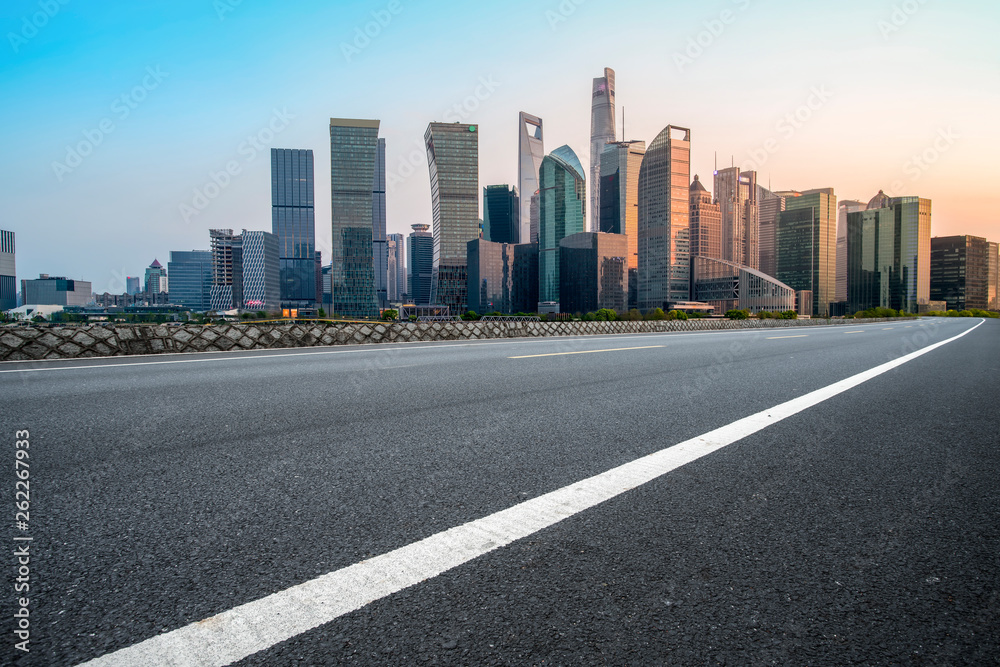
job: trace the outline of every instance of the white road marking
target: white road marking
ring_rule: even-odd
[[[864,333],[864,331],[851,331],[847,332],[844,332],[844,334],[855,334]]]
[[[808,334],[804,334],[800,335],[781,336],[773,337],[768,337],[767,340],[775,340],[782,339],[795,338],[808,337]]]
[[[727,446],[965,336],[981,326],[982,322],[961,334],[676,445],[477,520],[456,527],[379,556],[333,572],[87,662],[91,667],[172,666],[222,666],[236,662],[404,589],[413,586],[624,493]]]
[[[622,348],[616,348],[596,350],[592,350],[565,352],[528,355],[508,357],[510,359],[521,359],[556,356],[562,356],[611,352],[660,348],[666,347],[662,345],[649,346]]]

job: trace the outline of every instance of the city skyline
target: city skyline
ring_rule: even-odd
[[[989,159],[1000,147],[988,121],[997,112],[996,54],[987,36],[1000,21],[1000,9],[983,3],[964,2],[893,17],[893,7],[852,2],[833,8],[803,10],[830,47],[821,51],[791,28],[804,18],[789,16],[784,4],[758,7],[742,0],[726,6],[728,23],[713,11],[632,2],[625,9],[645,18],[638,40],[663,45],[656,50],[601,48],[549,71],[491,42],[482,46],[458,34],[457,49],[475,49],[471,58],[444,59],[427,28],[438,21],[456,22],[440,8],[422,9],[391,3],[340,3],[334,8],[308,3],[292,12],[272,6],[222,3],[228,10],[190,1],[130,14],[117,5],[62,8],[31,38],[8,39],[2,78],[18,101],[3,112],[12,159],[5,168],[10,218],[4,227],[18,233],[18,277],[50,273],[94,281],[97,291],[125,292],[125,278],[173,250],[203,250],[208,228],[268,229],[269,148],[297,148],[318,150],[317,219],[330,219],[325,126],[330,117],[380,118],[387,145],[387,232],[407,233],[411,224],[431,222],[430,195],[421,139],[428,122],[457,120],[481,125],[480,183],[517,183],[517,114],[524,109],[546,119],[546,145],[568,144],[589,164],[591,81],[609,67],[616,71],[616,107],[625,111],[625,137],[650,142],[667,122],[695,130],[692,171],[707,180],[715,163],[757,171],[759,182],[776,190],[833,187],[842,198],[866,199],[879,188],[894,196],[920,196],[935,200],[934,236],[965,234],[994,237],[1000,198],[989,186]],[[516,3],[511,8],[484,8],[478,16],[504,34],[518,29],[543,44],[543,57],[577,43],[614,44],[593,36],[606,28],[612,9],[583,3],[566,15],[559,7]],[[273,47],[253,49],[265,37],[300,30],[303,16],[310,19],[300,43],[276,57]],[[17,37],[38,4],[14,2],[2,11],[8,31]],[[300,75],[288,76],[285,65],[309,48],[330,61],[321,78],[311,62]],[[728,72],[727,62],[736,55],[750,59],[764,77]],[[330,258],[329,228],[317,226],[317,248]],[[87,143],[95,143],[77,165],[66,149]],[[191,54],[177,48],[177,35],[202,42]],[[775,35],[783,35],[782,52],[763,46]],[[426,62],[435,62],[435,81],[425,86]],[[47,240],[53,233],[66,242],[54,248]],[[722,103],[737,93],[741,104]],[[796,49],[794,62],[781,54]]]

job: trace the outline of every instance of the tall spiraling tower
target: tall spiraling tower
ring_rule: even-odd
[[[519,228],[519,237],[514,243],[529,243],[537,242],[538,229],[537,210],[533,219],[531,203],[532,198],[538,191],[538,180],[541,163],[545,156],[544,149],[543,124],[542,119],[520,111],[519,116],[519,142],[518,189],[520,195]]]
[[[606,144],[615,141],[616,136],[615,121],[615,72],[610,68],[605,68],[603,77],[593,78],[590,170],[589,231],[599,231],[600,208],[600,182],[601,156]]]

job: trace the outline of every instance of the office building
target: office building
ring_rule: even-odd
[[[517,243],[537,243],[538,229],[537,206],[532,206],[533,197],[538,191],[538,179],[542,160],[544,159],[544,136],[542,119],[524,112],[519,112],[519,137],[518,156],[519,230]]]
[[[0,230],[0,312],[18,307],[17,298],[15,233],[11,231]]]
[[[318,273],[316,261],[314,156],[312,149],[271,149],[272,232],[278,239],[279,251],[281,307],[290,309],[315,308],[321,298],[316,289]]]
[[[431,299],[435,305],[448,306],[453,314],[464,312],[467,304],[467,242],[479,238],[478,126],[458,123],[431,123],[424,135],[429,168],[432,200],[434,250],[434,268]]]
[[[865,203],[855,200],[841,200],[838,205],[837,246],[837,254],[835,302],[848,302],[848,278],[847,239],[848,214],[865,211],[868,207]]]
[[[168,292],[167,277],[167,271],[155,258],[153,262],[145,271],[144,283],[145,287],[145,293],[150,296],[164,292]]]
[[[21,281],[23,300],[25,306],[49,305],[70,306],[85,306],[92,301],[92,282],[86,281],[69,279],[65,277],[52,277],[47,274],[41,274],[39,279]]]
[[[590,170],[590,221],[586,231],[599,231],[600,203],[600,184],[601,158],[605,145],[616,140],[615,83],[615,71],[609,68],[605,68],[603,77],[594,78],[592,89]]]
[[[519,218],[520,208],[517,188],[510,187],[505,184],[486,186],[483,190],[483,238],[492,242],[508,244],[518,244],[520,239]]]
[[[760,271],[769,276],[774,277],[776,273],[776,229],[779,216],[785,209],[785,197],[758,185],[759,248],[760,260]]]
[[[965,235],[957,236],[931,238],[930,297],[932,301],[945,301],[949,310],[987,309],[989,305],[989,260],[990,244],[985,238]]]
[[[267,232],[242,230],[242,245],[241,279],[243,303],[240,305],[246,310],[276,313],[282,310],[280,293],[281,281],[279,241],[278,236]],[[315,307],[315,300],[308,306]]]
[[[690,253],[692,257],[697,256],[722,259],[721,223],[722,219],[720,205],[713,202],[713,198],[701,182],[697,174],[690,186]]]
[[[781,312],[795,309],[795,289],[758,270],[724,260],[702,256],[693,256],[692,261],[692,301],[711,304],[716,314],[723,314],[730,310],[746,310],[754,314],[762,311]]]
[[[140,278],[138,276],[134,277],[128,276],[126,279],[126,294],[133,295],[139,294],[142,290],[142,286]]]
[[[988,297],[989,309],[995,311],[1000,311],[1000,243],[994,242],[988,242]]]
[[[714,195],[716,203],[720,206],[721,222],[721,258],[734,263],[756,269],[760,267],[760,250],[759,239],[760,231],[757,176],[755,171],[743,172],[737,166],[715,171]]]
[[[555,150],[543,160],[540,172],[539,189],[539,303],[559,303],[560,241],[567,236],[586,231],[586,181],[582,165],[574,151],[568,146],[563,145]]]
[[[690,249],[689,242],[691,133],[689,129],[670,125],[666,127],[648,147],[641,166],[638,188],[638,308],[644,312],[656,308],[668,309],[671,303],[688,301],[690,297]]]
[[[393,262],[390,262],[389,275],[388,277],[389,289],[396,295],[394,301],[401,301],[406,299],[407,291],[407,242],[405,234],[387,234],[388,243],[395,243],[395,257]]]
[[[421,224],[415,224],[407,242],[407,266],[408,284],[407,291],[410,301],[416,305],[432,305],[432,290],[434,259],[434,236],[429,230],[429,225]]]
[[[640,170],[646,150],[645,141],[628,141],[607,143],[602,153],[598,187],[600,206],[598,231],[611,234],[621,234],[628,237],[629,251],[627,255],[630,270],[636,270],[638,265],[638,187]]]
[[[880,307],[917,313],[920,305],[926,305],[930,299],[931,257],[931,200],[914,197],[889,197],[881,191],[868,204],[863,211],[853,211],[854,205],[850,203],[846,215],[846,309],[848,313]]]
[[[373,190],[373,215],[372,244],[373,264],[375,276],[376,295],[380,308],[386,308],[388,291],[388,264],[386,218],[386,182],[385,139],[379,138],[378,143]]]
[[[211,290],[213,283],[212,252],[207,250],[195,250],[191,251],[171,251],[168,263],[168,272],[170,276],[170,288],[169,299],[170,303],[182,306],[196,312],[204,312],[211,309]]]
[[[563,312],[584,314],[605,308],[620,312],[628,310],[628,262],[629,244],[626,234],[583,232],[564,237],[560,242],[560,307]]]
[[[813,305],[812,316],[828,317],[831,300],[835,298],[837,200],[832,187],[801,192],[792,191],[777,193],[785,197],[785,211],[780,213],[776,229],[776,278],[798,291],[807,290],[812,293]]]
[[[375,219],[379,206],[374,188],[380,163],[379,120],[330,119],[331,154],[332,278],[333,311],[346,318],[376,318],[379,314],[373,250]]]
[[[227,311],[239,308],[243,302],[242,293],[242,237],[233,233],[233,229],[212,229],[210,233],[212,260],[212,286],[210,294],[210,309],[214,311]]]
[[[477,239],[467,243],[469,275],[468,291],[469,310],[482,314],[497,312],[505,314],[534,312],[538,302],[538,244],[511,244],[491,242],[484,239]]]

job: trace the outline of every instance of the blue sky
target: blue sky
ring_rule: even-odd
[[[714,158],[755,168],[776,189],[834,187],[840,198],[868,199],[881,188],[934,199],[933,234],[973,233],[1000,240],[1000,203],[995,156],[1000,153],[1000,6],[995,2],[926,0],[817,2],[740,0],[694,3],[576,0],[488,2],[270,2],[263,0],[189,0],[134,3],[73,0],[14,1],[0,9],[0,85],[5,103],[0,108],[6,159],[0,164],[4,211],[0,227],[17,232],[19,279],[43,272],[93,281],[96,291],[123,291],[125,275],[139,275],[155,257],[165,264],[171,250],[208,248],[208,228],[270,229],[269,147],[312,148],[316,154],[318,243],[327,258],[330,238],[328,118],[379,118],[387,141],[389,232],[408,232],[411,224],[431,222],[429,184],[420,142],[428,122],[458,117],[480,125],[480,185],[516,182],[516,117],[523,110],[544,118],[547,151],[567,143],[588,163],[590,82],[608,65],[616,70],[619,111],[626,108],[628,138],[650,141],[668,123],[692,128],[694,169],[710,185]],[[207,189],[214,195],[196,215],[183,215]],[[92,150],[77,163],[67,150],[81,145]],[[219,177],[232,162],[238,174]],[[366,27],[374,37],[354,41]]]

